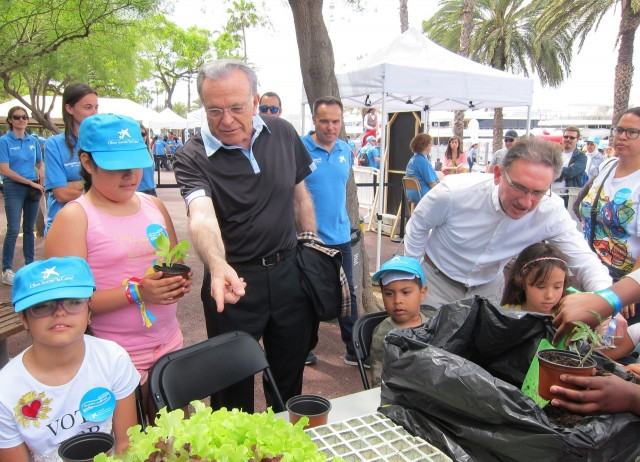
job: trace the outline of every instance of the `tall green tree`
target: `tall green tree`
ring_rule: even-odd
[[[202,65],[213,57],[213,43],[211,33],[207,30],[194,27],[183,29],[161,15],[147,18],[147,37],[145,49],[143,55],[151,65],[151,74],[162,83],[166,97],[164,105],[172,109],[172,100],[175,89],[179,81],[186,78],[190,79]]]
[[[554,34],[558,31],[568,31],[579,38],[578,50],[580,51],[588,34],[593,30],[597,30],[601,20],[613,7],[621,15],[617,33],[618,54],[615,69],[615,74],[613,98],[613,125],[617,124],[622,112],[628,108],[629,102],[629,96],[633,80],[634,71],[633,60],[635,35],[640,25],[640,0],[575,0],[571,2],[570,14],[567,14],[567,3],[561,0],[549,0],[538,21],[538,27],[543,34]]]
[[[112,54],[102,55],[103,49],[99,47],[99,36],[110,32],[124,34],[142,15],[156,10],[161,0],[94,0],[90,2],[83,0],[24,0],[18,1],[0,0],[0,79],[4,94],[16,97],[30,110],[36,120],[52,131],[58,131],[50,118],[51,104],[45,106],[44,94],[57,95],[67,82],[77,79],[91,84],[104,83],[103,88],[113,89],[118,86],[117,79],[109,80],[105,72],[112,70],[111,77],[126,69],[118,64],[126,61],[128,55],[119,60]],[[128,80],[132,69],[129,65],[128,71],[121,75],[121,79]],[[21,98],[25,92],[29,93],[28,99]]]
[[[227,23],[226,30],[232,34],[236,41],[242,41],[244,53],[242,61],[247,62],[247,52],[246,29],[258,26],[266,26],[268,22],[267,19],[259,15],[253,2],[244,0],[232,0],[232,7],[228,8],[227,12],[230,16]]]
[[[554,34],[541,34],[536,23],[548,0],[534,0],[530,2],[523,2],[519,0],[476,0],[473,12],[472,29],[469,46],[469,57],[478,62],[489,65],[497,69],[527,76],[536,73],[543,85],[557,86],[561,84],[570,71],[572,40],[571,34],[566,30],[559,30]],[[451,51],[458,52],[460,48],[461,27],[460,16],[462,9],[463,0],[442,0],[439,4],[440,8],[429,20],[423,22],[423,29],[430,38]],[[493,146],[495,151],[502,146],[502,133],[503,123],[502,108],[495,108],[494,113]]]

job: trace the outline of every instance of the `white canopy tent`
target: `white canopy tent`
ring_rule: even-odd
[[[347,106],[370,107],[380,108],[382,113],[381,171],[379,176],[380,192],[384,191],[384,180],[387,112],[420,111],[428,131],[427,115],[429,110],[459,110],[516,106],[531,106],[533,93],[533,80],[509,74],[481,64],[453,53],[431,41],[414,29],[409,29],[383,48],[360,61],[354,67],[336,74],[342,102]],[[376,268],[380,268],[381,226],[378,226],[377,253]],[[383,213],[382,194],[378,204],[379,215]]]
[[[124,98],[112,98],[98,97],[99,113],[111,113],[125,115],[143,123],[146,127],[151,120],[157,119],[160,114],[135,102]],[[55,124],[62,125],[62,97],[58,96],[55,100],[53,108],[51,112],[51,117]],[[25,106],[16,99],[0,104],[0,120],[5,117],[11,107],[18,106],[24,107]],[[46,96],[45,103],[47,108],[51,103],[51,96]],[[22,96],[27,101],[31,100],[29,95]],[[29,114],[29,110],[25,108]]]
[[[165,109],[155,115],[153,119],[149,120],[149,124],[148,128],[155,130],[166,129],[182,129],[187,128],[187,119],[180,116],[173,111],[169,108],[165,108]]]

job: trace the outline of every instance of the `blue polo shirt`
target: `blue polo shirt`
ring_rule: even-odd
[[[167,146],[167,142],[161,139],[159,139],[155,141],[154,146],[154,154],[157,156],[164,156],[165,154],[165,147]]]
[[[40,147],[37,138],[31,135],[25,133],[24,138],[18,138],[12,131],[8,131],[4,136],[0,137],[0,163],[8,163],[11,170],[25,178],[32,181],[37,181],[38,178],[35,165],[43,160]],[[11,182],[13,181],[5,177],[4,182]]]
[[[142,174],[141,181],[136,191],[147,191],[151,189],[155,189],[156,185],[155,180],[155,168],[152,164],[152,166],[142,169]]]
[[[417,178],[420,184],[422,198],[430,190],[429,183],[433,183],[438,181],[437,175],[428,159],[423,154],[417,153],[410,160],[406,168],[406,176]],[[413,190],[407,190],[407,199],[412,202],[418,202],[420,198],[417,191]]]
[[[54,196],[52,190],[59,187],[66,187],[70,181],[78,181],[82,180],[80,173],[80,163],[78,155],[79,146],[76,144],[71,154],[65,140],[65,134],[61,133],[48,138],[45,143],[45,189],[47,196],[47,218],[45,232],[49,229],[53,220],[58,212],[66,203],[57,201]]]
[[[333,245],[342,244],[350,241],[350,223],[346,206],[346,184],[349,177],[352,163],[351,151],[347,143],[338,139],[330,154],[312,140],[311,132],[301,138],[311,157],[316,168],[305,180],[308,189],[313,200],[318,230],[318,235],[326,244]]]
[[[369,159],[369,167],[375,168],[378,169],[380,168],[380,162],[376,161],[374,157],[380,157],[380,152],[379,147],[371,145],[370,144],[367,151],[367,155]]]

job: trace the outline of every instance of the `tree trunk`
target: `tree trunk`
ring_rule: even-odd
[[[493,152],[494,152],[503,147],[502,133],[503,133],[503,108],[494,108],[493,135]]]
[[[340,98],[339,91],[334,69],[334,56],[331,42],[322,15],[322,0],[289,0],[293,15],[299,52],[301,70],[305,91],[310,104],[320,97],[329,95]],[[362,287],[362,293],[357,295],[359,308],[361,312],[379,311],[380,309],[372,292],[367,252],[363,241],[362,252],[363,277],[361,281],[354,281],[354,285]],[[357,196],[357,189],[352,171],[347,183],[347,207],[352,229],[359,228],[359,206]],[[344,123],[341,132],[341,138],[345,138]]]
[[[473,23],[473,17],[475,2],[474,0],[464,0],[462,4],[461,18],[462,24],[461,24],[460,47],[459,53],[461,56],[468,57],[469,53],[470,39]],[[464,119],[465,111],[461,110],[454,113],[454,123],[453,132],[462,142],[464,133]]]
[[[400,0],[399,3],[400,24],[401,30],[401,34],[408,30],[409,26],[408,15],[408,0]]]
[[[628,0],[624,2],[619,31],[619,47],[617,63],[615,69],[614,94],[614,103],[612,123],[613,125],[617,124],[623,112],[628,108],[629,102],[629,96],[633,78],[634,71],[633,62],[634,40],[636,31],[640,24],[640,12],[634,13]]]

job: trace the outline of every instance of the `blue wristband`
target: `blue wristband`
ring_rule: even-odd
[[[621,311],[623,307],[622,302],[618,295],[610,289],[605,289],[595,292],[595,293],[603,298],[610,304],[613,309],[613,313],[612,318],[618,315]]]

